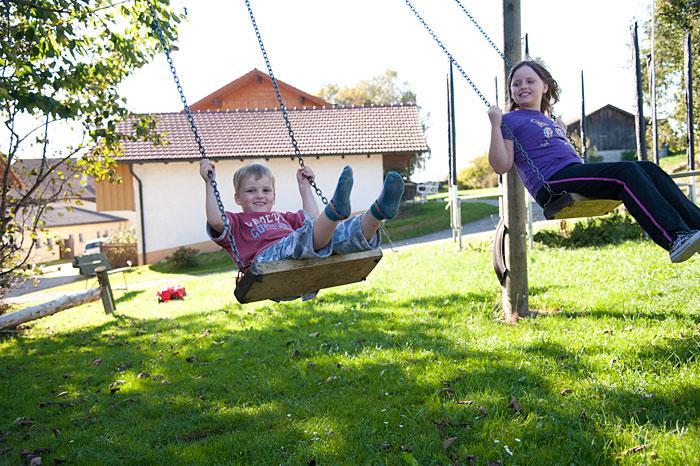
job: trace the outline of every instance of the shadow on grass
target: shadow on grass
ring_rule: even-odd
[[[137,290],[129,291],[124,292],[121,296],[117,297],[115,300],[117,304],[122,304],[127,302],[146,291],[145,289],[141,290]]]
[[[612,463],[618,460],[609,449],[593,448],[614,442],[592,418],[599,413],[623,426],[634,414],[655,425],[696,420],[687,407],[698,397],[697,388],[686,387],[664,397],[644,398],[632,391],[602,388],[595,397],[563,397],[546,371],[523,365],[520,350],[555,364],[562,360],[572,365],[569,376],[583,380],[593,371],[556,343],[542,341],[497,349],[481,349],[481,344],[466,345],[445,337],[445,322],[456,316],[492,317],[494,296],[490,293],[447,294],[395,301],[381,294],[361,292],[329,293],[312,302],[272,304],[253,310],[237,305],[175,318],[146,320],[125,316],[92,328],[16,340],[0,361],[2,369],[0,408],[7,420],[30,416],[32,423],[0,423],[18,465],[20,449],[51,448],[44,461],[63,458],[70,463],[87,463],[98,456],[104,464],[305,463],[313,460],[330,463],[401,463],[401,445],[406,445],[420,464],[466,460],[460,449],[443,449],[443,440],[457,436],[465,451],[484,460],[505,460],[502,447],[489,441],[494,429],[502,428],[527,443],[527,450],[517,452],[520,463]],[[688,341],[673,339],[639,353],[641,359],[651,361],[677,354],[679,367],[694,364],[696,353]],[[507,406],[514,395],[524,407],[516,413]],[[456,404],[461,400],[475,400],[474,405]],[[569,448],[561,448],[563,437]]]

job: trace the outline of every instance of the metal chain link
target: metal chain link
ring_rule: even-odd
[[[254,31],[264,59],[267,68],[268,74],[272,81],[278,104],[280,109],[291,140],[295,156],[297,157],[300,167],[305,169],[305,164],[300,150],[291,124],[286,106],[283,101],[278,84],[273,72],[270,61],[263,42],[251,5],[250,0],[245,0],[246,5]],[[318,188],[315,182],[312,178],[308,178],[308,182],[315,191],[316,195],[320,197],[323,204],[328,206],[328,200],[323,194],[320,188]]]
[[[208,158],[192,113],[188,104],[165,39],[165,36],[155,10],[153,4],[149,4],[150,11],[153,21],[153,28],[156,30],[160,43],[165,55],[184,109],[201,156],[204,159]],[[242,270],[244,266],[234,239],[231,226],[224,207],[213,172],[208,172],[208,178],[214,192],[217,204],[224,227],[227,232],[227,238],[231,247],[234,256],[234,260],[239,270]]]
[[[481,92],[448,50],[446,47],[412,4],[409,0],[404,0],[407,5],[424,27],[430,34],[443,51],[480,98],[487,108],[491,107],[490,103]],[[517,150],[521,152],[528,164],[551,196],[554,195],[550,185],[538,169],[521,144],[515,137],[511,129],[502,120],[501,127],[506,130],[507,135],[511,137]]]
[[[504,61],[505,64],[511,69],[513,65],[509,59],[498,47],[473,16],[464,6],[459,0],[454,0],[459,7],[491,46],[500,56]],[[575,142],[571,136],[567,132],[567,137],[568,141],[574,149],[578,156],[582,158],[579,150],[576,146]],[[552,114],[552,120],[556,123],[556,117]]]

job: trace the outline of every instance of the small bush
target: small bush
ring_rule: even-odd
[[[199,251],[193,248],[179,247],[173,254],[166,259],[172,262],[176,269],[182,269],[189,268],[193,267],[197,265],[197,256]]]
[[[459,188],[462,189],[473,189],[494,187],[498,185],[498,176],[489,164],[487,155],[483,155],[473,160],[472,165],[459,171],[457,179]]]
[[[534,235],[534,240],[547,246],[554,247],[570,247],[568,248],[599,246],[620,243],[626,241],[643,239],[646,235],[639,225],[627,214],[621,214],[616,211],[611,214],[603,217],[588,219],[582,222],[576,223],[570,231],[566,222],[562,220],[560,231],[545,230],[538,232]]]
[[[629,151],[623,151],[621,155],[621,160],[624,161],[633,161],[637,160],[637,158],[636,151],[627,150]]]

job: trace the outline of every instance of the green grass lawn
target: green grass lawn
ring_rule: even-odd
[[[510,326],[499,321],[500,291],[492,272],[489,245],[473,244],[459,253],[447,242],[390,252],[364,283],[323,291],[316,301],[239,306],[233,299],[233,273],[166,275],[188,287],[186,300],[158,304],[154,295],[159,285],[130,278],[130,291],[116,291],[118,315],[106,317],[96,302],[30,323],[20,335],[0,340],[0,464],[24,464],[19,452],[39,450],[44,464],[64,461],[68,464],[443,464],[500,461],[505,464],[697,464],[700,457],[700,257],[675,266],[651,242],[629,242],[613,247],[566,249],[537,248],[529,257],[530,306],[541,313]]]
[[[385,227],[392,241],[402,240],[420,236],[450,228],[450,217],[449,210],[445,210],[446,202],[434,202],[416,203],[406,204],[402,206],[399,214],[396,219],[385,223]],[[497,206],[479,202],[466,202],[461,204],[461,218],[463,224],[494,214],[498,212]],[[388,238],[384,238],[385,243]]]

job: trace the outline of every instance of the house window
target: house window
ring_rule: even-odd
[[[53,242],[52,238],[48,238],[47,241],[47,246],[49,249],[53,248]]]
[[[84,237],[82,233],[79,233],[79,241],[80,243],[84,243]]]
[[[97,231],[96,236],[98,238],[100,238],[100,233],[101,232]]]
[[[105,229],[103,237],[106,238],[109,236],[109,232],[110,231],[106,230]]]
[[[42,243],[40,238],[36,238],[35,241],[35,245],[37,249],[41,249],[42,247]]]

